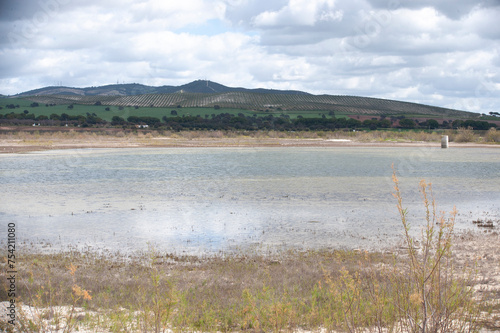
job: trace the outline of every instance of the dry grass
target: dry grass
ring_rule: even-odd
[[[69,329],[84,329],[88,332],[164,332],[167,328],[176,331],[226,332],[231,331],[261,331],[270,332],[327,329],[331,331],[376,332],[390,328],[396,333],[407,305],[415,312],[422,300],[417,282],[407,270],[411,261],[407,254],[386,254],[355,251],[313,251],[305,252],[289,251],[270,255],[244,253],[206,257],[177,256],[152,249],[146,253],[134,255],[70,251],[47,254],[23,252],[20,256],[18,284],[19,303],[31,306],[18,314],[22,326],[18,332],[44,332]],[[0,300],[7,300],[5,278],[2,269]],[[433,297],[436,288],[425,289]],[[10,327],[4,322],[0,328]],[[462,284],[452,284],[468,288]],[[436,295],[447,295],[441,292]]]
[[[453,136],[453,141],[458,142],[474,142],[478,140],[473,130],[469,127],[470,128],[460,128],[457,130],[457,134]]]
[[[361,132],[355,133],[354,137],[358,140],[362,142],[382,142],[386,141],[405,142],[437,142],[441,140],[441,135],[436,132],[416,131],[403,131],[399,132],[395,131],[371,131],[369,132]]]
[[[71,304],[84,308],[94,315],[85,319],[85,325],[95,325],[96,320],[109,326],[142,330],[162,331],[163,327],[182,327],[208,331],[265,328],[310,326],[319,324],[318,317],[311,321],[309,314],[315,288],[326,272],[335,276],[340,270],[340,263],[353,269],[359,265],[359,261],[369,257],[373,262],[390,262],[390,257],[375,253],[364,254],[347,251],[289,252],[273,256],[243,254],[234,256],[218,256],[209,258],[179,257],[154,251],[140,256],[106,255],[89,252],[64,252],[47,255],[35,253],[22,253],[19,269],[19,294],[24,296],[18,300],[37,309],[49,309]],[[280,305],[290,309],[288,319],[280,323],[275,322],[282,316],[272,314]],[[82,297],[75,299],[75,284],[82,290],[88,290],[92,300]],[[3,278],[0,299],[8,299]],[[33,321],[31,328],[44,326],[39,322]],[[160,313],[169,307],[169,313]],[[67,267],[75,267],[70,272]],[[116,314],[121,313],[118,320]]]
[[[476,132],[469,129],[449,130],[442,132],[410,131],[358,131],[354,132],[342,131],[327,132],[319,131],[303,131],[295,132],[269,131],[183,131],[179,132],[155,130],[137,130],[107,129],[52,130],[42,131],[34,130],[4,131],[0,132],[0,152],[14,152],[47,149],[72,148],[144,147],[207,146],[221,147],[232,146],[258,146],[336,144],[333,140],[348,140],[352,143],[379,143],[439,143],[442,135],[448,135],[450,142],[498,143],[500,139],[500,133],[494,129],[484,132]]]
[[[500,141],[500,131],[499,131],[495,128],[490,128],[486,133],[484,137],[484,140],[487,142],[499,143]]]

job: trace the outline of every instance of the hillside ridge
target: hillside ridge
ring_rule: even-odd
[[[62,87],[47,87],[26,92],[13,96],[45,104],[68,104],[101,105],[125,107],[157,107],[161,108],[188,107],[230,108],[252,110],[299,111],[325,111],[345,114],[382,116],[387,115],[430,115],[442,117],[455,117],[476,118],[480,114],[470,112],[416,103],[370,97],[365,97],[342,95],[315,95],[300,91],[263,89],[264,88],[252,89],[228,87],[218,83],[206,80],[198,80],[179,86],[169,86],[153,87],[135,83],[127,84],[118,84],[95,87],[80,88]]]
[[[64,95],[87,96],[129,96],[147,94],[185,93],[213,93],[236,92],[249,92],[279,94],[290,94],[309,95],[309,93],[292,90],[277,90],[260,88],[250,89],[239,87],[230,87],[208,80],[196,80],[192,82],[178,86],[173,86],[167,85],[155,87],[136,83],[120,84],[115,84],[93,87],[78,88],[63,86],[51,86],[23,92],[12,97],[21,97],[47,95]]]

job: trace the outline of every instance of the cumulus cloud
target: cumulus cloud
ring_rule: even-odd
[[[257,26],[287,26],[291,25],[306,26],[314,26],[317,22],[328,21],[338,21],[342,19],[344,11],[335,9],[335,1],[331,0],[291,0],[288,4],[277,11],[265,11],[261,13],[254,18],[254,24]]]
[[[186,0],[179,2],[154,0],[28,0],[22,1],[0,2],[0,28],[4,32],[0,37],[0,93],[13,94],[59,82],[71,86],[91,86],[126,81],[153,85],[182,84],[200,78],[206,78],[231,86],[262,87],[281,89],[297,89],[319,94],[346,94],[398,99],[482,112],[500,109],[500,98],[496,97],[500,88],[500,30],[496,25],[500,12],[500,2],[493,0],[474,1],[470,0],[417,1],[385,0]]]

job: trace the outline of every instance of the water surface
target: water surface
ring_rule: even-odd
[[[448,212],[455,204],[459,210],[457,229],[473,228],[472,219],[499,216],[500,188],[500,150],[493,148],[478,149],[421,147],[404,148],[386,147],[359,147],[317,148],[287,147],[283,148],[177,148],[92,149],[59,150],[0,156],[0,184],[2,191],[0,218],[3,224],[16,222],[19,239],[37,244],[41,241],[50,243],[52,247],[76,246],[128,251],[144,249],[149,241],[162,250],[196,254],[249,248],[274,249],[282,247],[305,248],[378,248],[393,245],[401,233],[391,179],[392,163],[397,168],[405,201],[410,213],[413,230],[418,231],[422,223],[422,208],[418,187],[421,178],[432,183],[438,207]]]

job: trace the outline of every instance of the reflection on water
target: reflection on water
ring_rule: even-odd
[[[375,248],[393,244],[401,232],[394,200],[392,196],[391,165],[395,165],[399,173],[406,206],[410,207],[410,216],[417,217],[422,213],[417,184],[423,178],[432,183],[439,208],[449,211],[455,204],[460,212],[457,228],[470,228],[472,219],[486,215],[499,216],[500,188],[500,150],[495,148],[467,149],[444,149],[424,147],[406,148],[288,148],[221,148],[93,149],[49,151],[18,155],[0,155],[0,184],[2,188],[0,218],[4,224],[15,222],[18,227],[18,237],[28,241],[48,241],[56,246],[90,246],[115,250],[134,250],[146,248],[148,241],[167,251],[192,253],[226,251],[233,249],[291,247],[297,248],[354,247]],[[412,225],[417,232],[422,219],[414,219]]]

